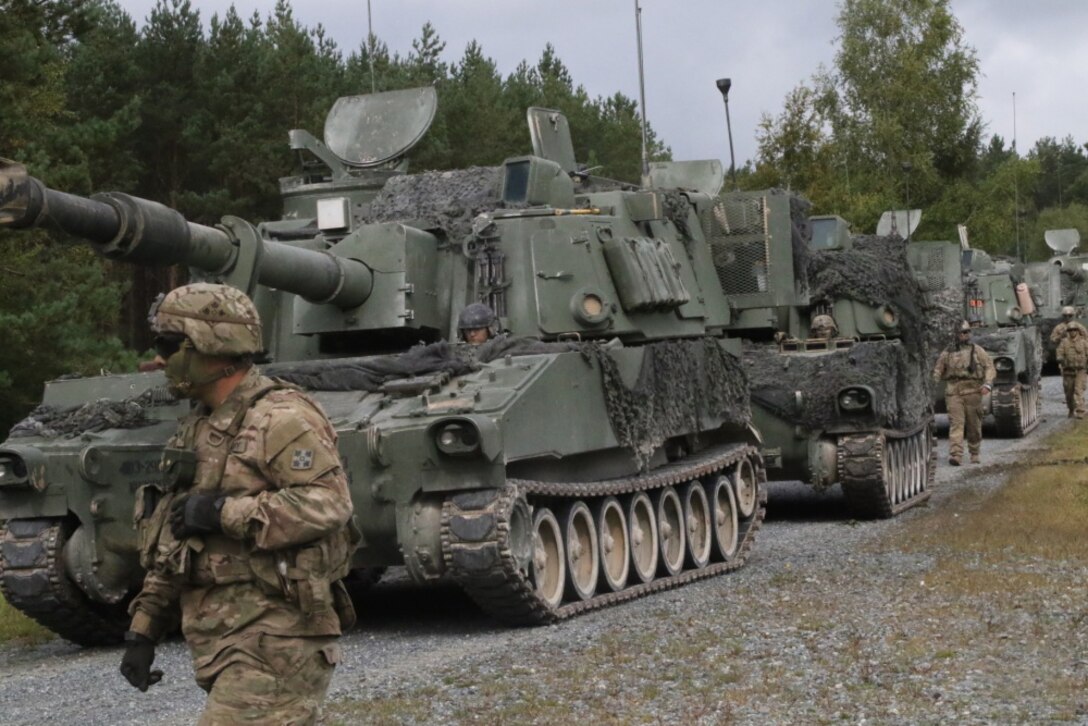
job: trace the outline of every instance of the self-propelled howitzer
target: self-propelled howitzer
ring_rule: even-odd
[[[85,239],[103,253],[141,264],[186,263],[203,279],[224,281],[252,293],[261,313],[268,347],[266,372],[303,386],[322,404],[335,426],[363,540],[354,562],[360,572],[403,564],[415,581],[451,577],[488,611],[511,623],[543,623],[734,569],[744,562],[763,518],[765,474],[748,406],[747,381],[722,332],[730,311],[715,275],[700,220],[710,211],[712,196],[694,189],[643,189],[587,177],[573,166],[573,153],[563,115],[540,109],[529,112],[535,154],[507,160],[501,167],[415,175],[393,174],[369,202],[343,195],[334,183],[294,217],[256,226],[230,217],[214,228],[194,225],[156,204],[115,194],[86,200],[54,192],[9,165],[3,219],[10,226],[50,222]],[[134,491],[160,484],[160,450],[188,406],[165,395],[160,372],[51,382],[41,407],[0,446],[0,519],[6,520],[0,548],[0,586],[9,602],[73,641],[108,643],[123,631],[121,607],[142,578],[135,556]],[[476,348],[455,343],[457,313],[475,300],[489,303],[507,332]],[[662,168],[656,178],[685,179],[706,166]],[[76,426],[88,408],[100,413],[95,426]]]

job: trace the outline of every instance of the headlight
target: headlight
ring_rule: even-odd
[[[28,471],[26,465],[22,458],[10,453],[0,454],[0,486],[21,485],[27,483]]]
[[[875,321],[879,327],[885,330],[890,330],[896,328],[898,324],[898,315],[894,308],[886,304],[881,304],[874,312]]]
[[[995,369],[1000,372],[1008,372],[1014,370],[1015,366],[1014,362],[1011,358],[1005,357],[999,357],[994,360]]]
[[[838,396],[838,404],[841,410],[845,412],[855,413],[862,412],[869,409],[872,404],[872,394],[867,388],[854,386],[847,388],[841,391]]]
[[[478,430],[468,421],[457,421],[439,425],[435,430],[435,442],[438,449],[445,454],[453,456],[466,456],[476,454],[480,449],[480,436]]]

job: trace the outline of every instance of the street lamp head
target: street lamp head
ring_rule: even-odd
[[[720,92],[725,100],[728,100],[728,94],[731,87],[731,78],[721,78],[716,81],[716,84]]]

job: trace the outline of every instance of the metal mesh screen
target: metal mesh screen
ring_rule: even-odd
[[[717,200],[705,222],[705,231],[717,274],[724,291],[728,295],[766,292],[768,276],[771,272],[765,198],[759,196],[747,197],[733,196]]]
[[[943,247],[935,247],[926,254],[924,268],[919,272],[923,273],[919,282],[925,292],[936,292],[942,290],[945,286],[945,256]]]

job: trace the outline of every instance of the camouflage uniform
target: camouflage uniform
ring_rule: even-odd
[[[933,372],[934,380],[946,382],[945,399],[950,420],[949,443],[949,458],[951,463],[958,464],[962,457],[964,436],[966,435],[972,462],[980,461],[983,386],[990,387],[996,376],[996,370],[989,355],[982,347],[969,341],[948,348],[941,352]]]
[[[145,487],[138,491],[136,513],[141,563],[147,571],[142,589],[130,606],[132,633],[158,641],[169,628],[179,601],[182,632],[191,651],[197,683],[210,694],[200,724],[269,723],[314,723],[340,654],[337,638],[343,621],[351,621],[350,602],[338,579],[346,574],[355,540],[348,528],[353,506],[336,448],[336,434],[322,410],[302,392],[249,370],[226,399],[212,411],[203,405],[184,419],[164,452],[165,488]],[[220,533],[176,539],[168,520],[174,499],[200,493],[221,494]]]
[[[1064,390],[1069,416],[1083,419],[1085,414],[1084,395],[1088,373],[1088,335],[1083,333],[1083,326],[1073,323],[1058,346],[1056,355],[1061,370]]]
[[[1052,345],[1059,345],[1069,330],[1076,329],[1080,331],[1083,336],[1088,336],[1088,330],[1080,323],[1073,320],[1068,320],[1057,324],[1051,332],[1050,341]]]

